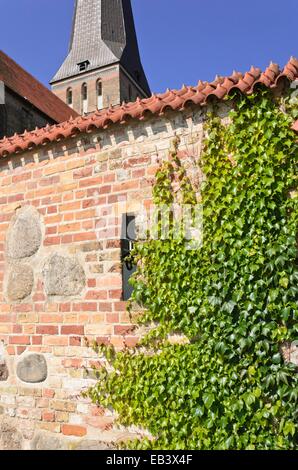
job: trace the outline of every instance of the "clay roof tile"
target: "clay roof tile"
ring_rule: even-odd
[[[97,129],[105,129],[109,126],[118,123],[126,124],[130,119],[143,119],[148,115],[159,115],[164,113],[169,109],[179,111],[184,109],[189,104],[204,106],[209,99],[216,98],[222,101],[232,90],[237,90],[242,93],[251,93],[257,84],[262,84],[270,88],[276,87],[279,79],[284,78],[291,81],[298,80],[298,60],[292,57],[281,72],[276,64],[271,63],[263,74],[260,69],[253,67],[245,74],[234,71],[232,75],[225,77],[217,76],[212,83],[199,81],[197,85],[193,87],[184,86],[179,90],[169,90],[160,94],[153,94],[150,98],[138,99],[132,103],[124,103],[118,106],[112,106],[107,109],[101,110],[85,116],[71,117],[63,123],[35,130],[22,135],[16,135],[0,140],[0,157],[5,157],[14,153],[21,152],[34,146],[45,145],[51,142],[59,141],[84,132],[91,132]],[[298,132],[298,120],[293,126],[294,130]]]

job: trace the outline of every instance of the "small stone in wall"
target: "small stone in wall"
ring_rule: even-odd
[[[0,360],[0,382],[7,381],[9,374],[7,366],[5,362]]]
[[[292,348],[290,356],[290,362],[298,366],[298,345],[296,344],[292,346]]]
[[[20,361],[17,366],[17,374],[18,378],[24,382],[29,383],[39,383],[45,381],[47,377],[47,364],[45,359],[43,355],[37,354],[30,354]]]
[[[7,295],[9,300],[16,302],[21,301],[30,295],[32,291],[34,282],[34,277],[32,268],[28,265],[16,265],[11,268],[8,280],[7,287]]]
[[[76,259],[55,254],[54,254],[48,258],[44,266],[43,274],[45,282],[45,289],[48,296],[61,296],[65,297],[80,294],[85,285],[85,273],[82,267]]]
[[[22,436],[18,429],[17,425],[15,421],[5,417],[0,424],[0,450],[22,450]]]
[[[281,347],[281,351],[284,359],[286,363],[290,363],[294,364],[298,366],[298,341],[293,341],[295,342],[288,342],[284,343]]]
[[[40,218],[38,211],[33,206],[25,206],[17,211],[16,215],[12,221],[11,226],[8,232],[7,251],[8,256],[13,259],[21,259],[30,257],[36,253],[41,245],[42,237]]]

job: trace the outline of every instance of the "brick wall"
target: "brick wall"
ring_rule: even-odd
[[[5,435],[14,434],[14,448],[67,448],[71,446],[88,446],[93,440],[108,443],[128,436],[128,432],[114,428],[112,411],[98,409],[80,395],[81,391],[94,382],[92,366],[98,366],[99,359],[91,348],[87,347],[84,339],[110,342],[118,348],[136,343],[139,332],[132,332],[125,304],[122,300],[122,283],[120,253],[120,236],[121,212],[138,212],[140,203],[149,203],[151,199],[152,181],[160,160],[166,158],[174,135],[181,135],[180,154],[198,158],[202,139],[203,112],[190,110],[123,126],[115,126],[105,131],[77,137],[56,145],[51,145],[0,161],[0,437],[0,448],[5,446]],[[119,199],[125,202],[115,215],[114,210]],[[107,235],[112,228],[116,234],[113,238]],[[28,374],[28,360],[34,371]]]

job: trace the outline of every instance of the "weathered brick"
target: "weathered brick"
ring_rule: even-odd
[[[36,327],[36,333],[39,335],[57,335],[58,333],[58,328],[57,326],[47,325],[41,325]]]
[[[84,436],[87,434],[87,430],[86,427],[81,426],[77,425],[63,424],[61,427],[62,432],[64,435],[73,436],[83,437]]]
[[[61,334],[64,335],[84,335],[84,326],[74,325],[64,325],[66,326],[61,326]]]

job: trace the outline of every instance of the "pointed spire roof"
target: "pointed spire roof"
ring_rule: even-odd
[[[131,0],[75,0],[75,7],[71,37],[68,56],[52,80],[51,84],[65,79],[85,73],[85,71],[80,71],[78,64],[88,61],[88,71],[94,70],[118,63],[120,63],[125,69],[140,86],[146,94],[150,95],[150,89],[141,63],[131,4]]]

